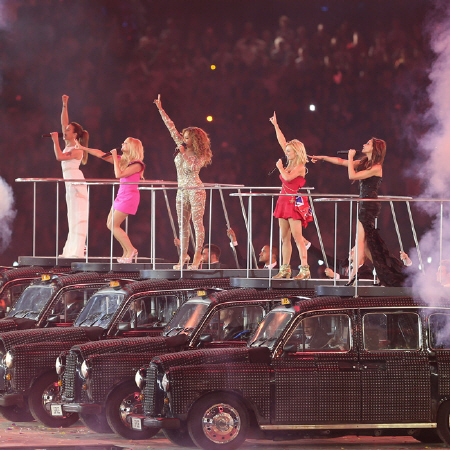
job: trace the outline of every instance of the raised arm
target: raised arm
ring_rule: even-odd
[[[286,145],[286,140],[284,135],[281,131],[279,127],[277,122],[276,113],[274,112],[273,116],[269,119],[272,124],[274,125],[276,133],[276,136],[279,143],[283,150],[284,151],[285,151]]]
[[[161,103],[160,94],[158,94],[158,98],[154,100],[154,102],[157,107],[164,122],[177,146],[180,146],[184,142],[182,137],[175,127],[174,123],[163,109]]]
[[[83,153],[84,152],[80,149],[76,149],[63,153],[61,150],[59,143],[58,137],[58,133],[56,132],[52,132],[51,135],[53,142],[54,146],[54,150],[55,156],[57,161],[62,161],[74,159],[78,159],[78,160],[82,159]]]
[[[63,94],[62,99],[62,103],[61,122],[62,132],[64,133],[69,123],[68,110],[68,102],[69,96]]]

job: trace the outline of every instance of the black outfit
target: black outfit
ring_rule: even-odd
[[[327,334],[322,328],[318,327],[316,327],[313,335],[305,340],[305,348],[312,350],[318,350],[324,347],[328,342],[330,338]]]
[[[359,219],[364,229],[366,242],[372,256],[372,260],[378,277],[382,285],[389,286],[402,286],[405,280],[405,276],[402,271],[404,266],[402,262],[390,253],[385,243],[379,234],[379,230],[375,228],[375,220],[378,216],[381,209],[381,202],[359,202]],[[378,191],[382,178],[377,176],[373,176],[366,179],[360,180],[360,198],[367,198],[374,199],[378,198]]]

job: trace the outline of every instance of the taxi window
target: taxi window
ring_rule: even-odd
[[[420,349],[419,341],[420,331],[420,320],[418,315],[414,313],[366,313],[363,318],[363,331],[364,349],[370,351],[403,350]]]
[[[156,326],[166,326],[179,306],[180,301],[178,297],[171,295],[162,295],[160,296],[150,296],[139,298],[131,302],[131,303],[129,308],[120,321],[130,323],[132,328],[136,328],[140,327],[149,328]]]
[[[329,315],[320,315],[303,318],[285,345],[285,349],[291,347],[293,352],[295,347],[297,352],[334,352],[347,351],[351,348],[350,337],[350,317],[344,314],[331,314]]]
[[[265,313],[264,309],[260,306],[255,305],[247,306],[231,307],[220,310],[216,312],[207,327],[203,332],[211,335],[213,341],[247,341],[251,335],[263,318]]]
[[[429,334],[430,348],[437,349],[450,349],[450,333],[449,335],[450,327],[450,314],[432,314],[429,318]]]

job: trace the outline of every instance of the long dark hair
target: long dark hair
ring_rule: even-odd
[[[70,122],[70,124],[73,128],[73,129],[76,134],[78,142],[84,147],[88,147],[89,135],[88,131],[83,129],[83,127],[79,124],[75,122]],[[82,163],[84,166],[87,162],[88,156],[88,152],[83,150],[83,154]]]
[[[372,146],[373,144],[372,158],[369,160],[367,156],[364,156],[360,161],[360,162],[356,168],[355,171],[359,172],[360,171],[372,168],[373,166],[378,164],[382,165],[383,164],[386,152],[386,145],[385,141],[374,137],[372,137]]]

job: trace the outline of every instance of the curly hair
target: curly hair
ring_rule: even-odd
[[[360,161],[360,162],[354,171],[360,171],[372,168],[373,166],[378,164],[382,165],[386,154],[386,141],[373,137],[372,138],[372,143],[373,147],[372,154],[372,158],[369,160],[367,156],[364,156]]]
[[[211,165],[212,156],[212,152],[210,146],[210,140],[206,132],[200,128],[196,127],[189,127],[182,130],[182,135],[187,132],[193,143],[193,150],[196,156],[205,160],[203,166]]]
[[[286,142],[285,151],[286,151],[287,146],[290,145],[293,149],[296,156],[293,160],[289,161],[288,166],[289,167],[294,167],[300,164],[304,165],[308,162],[307,153],[306,155],[306,150],[303,143],[296,139]]]
[[[129,151],[127,154],[123,154],[120,160],[119,165],[122,171],[128,166],[130,162],[135,161],[139,161],[143,162],[144,155],[144,151],[142,143],[139,139],[131,138],[133,137],[128,137],[125,141],[128,145]],[[143,179],[143,170],[141,173],[141,179]]]

